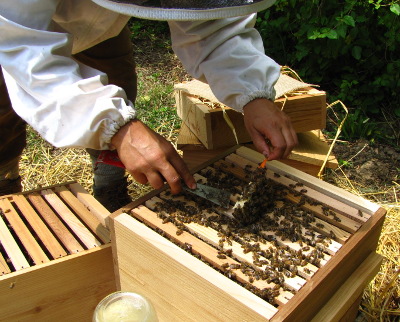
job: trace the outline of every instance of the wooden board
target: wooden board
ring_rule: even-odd
[[[91,321],[95,306],[107,295],[116,290],[113,269],[111,247],[110,244],[65,257],[37,266],[0,276],[0,321]]]
[[[339,321],[351,307],[352,303],[358,303],[357,298],[359,293],[361,294],[366,286],[379,271],[383,258],[382,256],[375,253],[372,253],[354,272],[325,305],[312,320],[313,322],[326,321]]]
[[[41,194],[37,192],[34,192],[27,195],[30,201],[46,223],[52,230],[55,236],[60,240],[64,247],[68,250],[70,254],[77,253],[84,250],[84,249],[74,236],[56,214],[50,207],[46,202]]]
[[[280,161],[281,162],[313,176],[317,176],[329,152],[329,146],[320,131],[310,131],[302,133],[298,133],[299,144],[292,151],[288,158]],[[218,155],[224,152],[227,148],[207,149],[194,134],[190,130],[186,124],[182,123],[177,142],[177,147],[182,151],[184,160],[190,169],[204,163]],[[334,169],[338,167],[338,163],[335,157],[331,153],[325,166],[328,168]],[[251,144],[245,144],[245,146],[254,150],[256,148]]]
[[[252,321],[261,321],[275,313],[276,309],[229,279],[216,271],[140,223],[127,214],[122,214],[115,218],[114,226],[115,232],[113,242],[118,252],[115,259],[119,262],[120,289],[136,289],[140,293],[145,294],[151,299],[160,320],[171,321],[182,321],[193,319],[200,321],[233,320],[239,316]],[[131,245],[135,245],[135,252],[131,252]],[[163,271],[170,278],[164,278]],[[172,302],[171,299],[180,299]]]

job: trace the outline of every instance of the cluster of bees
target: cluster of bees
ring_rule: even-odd
[[[312,273],[306,266],[310,264],[319,267],[325,255],[324,250],[335,237],[333,233],[324,235],[314,230],[312,224],[316,225],[315,214],[302,208],[303,203],[312,202],[303,196],[297,204],[289,201],[285,197],[288,193],[299,192],[293,189],[300,187],[300,183],[292,187],[287,187],[267,178],[265,174],[266,169],[246,169],[246,178],[240,178],[231,174],[222,167],[204,168],[199,174],[207,178],[207,184],[216,188],[228,190],[234,195],[240,195],[237,199],[240,206],[233,207],[233,217],[224,215],[224,209],[217,207],[209,201],[189,193],[182,192],[188,202],[172,197],[158,203],[155,210],[164,221],[173,222],[177,227],[177,236],[186,230],[185,224],[193,222],[218,230],[219,242],[218,258],[235,257],[230,246],[234,240],[242,246],[243,254],[252,253],[253,263],[243,262],[236,264],[230,264],[226,263],[221,266],[221,272],[232,279],[236,279],[235,271],[239,270],[248,277],[248,282],[242,285],[270,303],[274,303],[274,298],[279,295],[280,290],[296,292],[285,285],[285,278],[291,278],[299,274],[299,269],[308,274]],[[252,284],[255,280],[263,280],[276,286],[259,289]],[[285,240],[298,244],[297,250],[286,245]],[[268,248],[259,246],[267,243],[273,246]],[[188,244],[185,248],[190,253],[191,249]],[[323,224],[319,223],[317,227],[322,228]]]

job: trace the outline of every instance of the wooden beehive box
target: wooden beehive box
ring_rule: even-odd
[[[90,321],[95,307],[102,298],[116,290],[112,260],[109,230],[105,228],[105,218],[109,215],[108,211],[77,183],[68,183],[39,190],[0,197],[0,321]]]
[[[208,202],[185,193],[178,196],[171,196],[167,187],[150,193],[113,214],[110,220],[114,261],[116,266],[117,286],[120,290],[140,292],[151,299],[161,321],[308,321],[337,321],[350,312],[354,313],[363,290],[379,269],[381,258],[375,252],[385,213],[379,206],[277,161],[268,162],[266,172],[257,168],[263,159],[263,155],[244,147],[236,147],[196,169],[196,178],[211,185],[241,194],[244,188],[248,191],[260,191],[257,198],[266,198],[260,206],[251,208],[251,214],[262,208],[262,220],[241,227],[234,218],[238,218],[231,206],[228,210],[213,206]],[[255,190],[249,179],[261,183]],[[232,195],[232,204],[238,199],[236,195]]]
[[[177,113],[182,120],[197,137],[207,149],[215,149],[250,142],[251,138],[246,129],[244,124],[243,115],[228,107],[223,107],[221,103],[216,99],[207,85],[196,81],[192,81],[184,84],[177,84],[175,87],[175,97],[177,108]],[[291,120],[294,128],[297,133],[326,128],[326,93],[311,87],[302,88],[302,94],[295,95],[279,98],[275,100],[276,105],[280,108],[284,110]],[[224,109],[233,125],[237,136],[237,142],[233,132],[225,119],[224,118]]]

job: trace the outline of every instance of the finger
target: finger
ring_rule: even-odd
[[[298,140],[297,135],[293,128],[292,127],[288,127],[290,128],[283,129],[283,135],[286,141],[286,149],[283,156],[285,158],[289,157],[290,154],[294,147],[295,148],[298,144]]]
[[[155,189],[159,189],[163,187],[164,183],[164,177],[158,172],[154,171],[151,171],[146,174],[149,184]]]
[[[258,151],[262,153],[268,160],[271,153],[272,152],[270,147],[267,143],[264,136],[262,135],[257,131],[254,131],[252,137],[253,143]]]
[[[135,180],[136,181],[141,184],[143,184],[143,185],[148,183],[148,179],[147,179],[146,175],[142,174],[144,173],[134,172],[129,172]]]
[[[190,172],[186,164],[181,157],[177,154],[176,155],[171,157],[171,163],[179,175],[190,189],[196,189],[196,182],[193,176]]]
[[[279,130],[274,133],[274,135],[269,138],[272,147],[271,152],[268,157],[269,160],[278,160],[283,158],[287,147],[285,138],[280,130]]]
[[[181,180],[179,175],[172,166],[168,169],[168,171],[163,172],[163,175],[170,187],[172,195],[173,194],[177,194],[181,192],[182,190]]]

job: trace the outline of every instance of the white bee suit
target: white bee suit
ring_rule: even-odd
[[[136,117],[136,112],[132,103],[127,98],[123,89],[114,85],[109,85],[106,75],[97,70],[78,64],[71,56],[119,33],[128,21],[129,17],[98,6],[90,0],[0,0],[0,63],[14,110],[49,142],[57,147],[82,147],[96,149],[109,149],[112,136],[125,124]],[[209,21],[179,22],[169,22],[173,48],[187,70],[192,76],[208,83],[217,97],[222,102],[240,112],[245,104],[257,97],[275,98],[273,86],[278,78],[280,69],[279,65],[265,55],[261,38],[254,28],[255,15]]]

